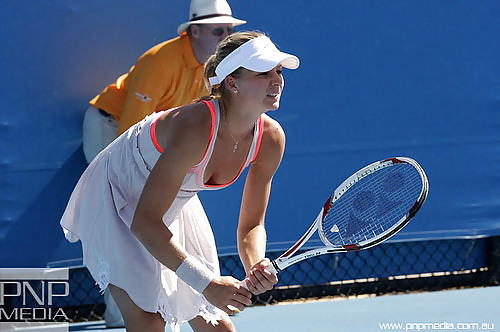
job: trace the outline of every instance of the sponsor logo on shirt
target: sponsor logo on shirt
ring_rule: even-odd
[[[136,97],[141,101],[144,102],[149,102],[153,99],[151,98],[146,95],[140,94],[139,92],[135,92]]]

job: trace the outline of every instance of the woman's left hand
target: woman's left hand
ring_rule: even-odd
[[[248,290],[255,295],[260,294],[272,289],[278,281],[277,276],[270,272],[265,269],[271,264],[269,258],[265,258],[254,265],[249,272],[246,277]]]

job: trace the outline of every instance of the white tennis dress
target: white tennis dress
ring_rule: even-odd
[[[131,224],[138,201],[146,180],[163,151],[156,141],[155,128],[157,119],[168,110],[150,115],[123,134],[113,142],[94,159],[82,175],[71,196],[61,221],[66,238],[71,242],[82,241],[83,260],[102,292],[110,283],[126,291],[135,304],[147,312],[159,312],[167,323],[171,325],[173,331],[179,331],[181,324],[200,315],[213,324],[220,320],[222,311],[209,303],[202,294],[198,293],[177,277],[175,273],[155,259],[130,230]],[[197,191],[222,189],[235,181],[241,173],[257,156],[263,132],[263,117],[256,122],[253,141],[248,155],[237,176],[230,183],[222,185],[208,185],[203,183],[203,174],[213,152],[220,122],[220,113],[217,101],[203,101],[210,110],[212,122],[209,144],[202,161],[188,172],[172,205],[163,217],[163,221],[184,248],[214,272],[220,274],[219,265],[213,232],[197,195]]]

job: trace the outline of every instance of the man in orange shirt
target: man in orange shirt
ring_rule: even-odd
[[[226,0],[192,0],[190,7],[190,20],[178,27],[179,36],[155,46],[142,55],[129,72],[121,76],[112,84],[106,87],[100,94],[90,101],[90,106],[85,115],[83,126],[83,145],[85,156],[89,163],[95,156],[119,135],[151,113],[190,103],[194,99],[207,94],[202,77],[204,65],[209,56],[213,54],[217,44],[232,32],[234,26],[246,23],[245,21],[233,18],[231,9]]]

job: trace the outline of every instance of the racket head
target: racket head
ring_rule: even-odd
[[[329,198],[323,208],[323,217],[318,226],[318,232],[323,243],[338,252],[355,251],[372,247],[390,238],[402,229],[418,211],[424,203],[427,196],[429,186],[427,177],[421,166],[413,159],[406,157],[396,157],[373,163],[356,172],[342,183]]]

